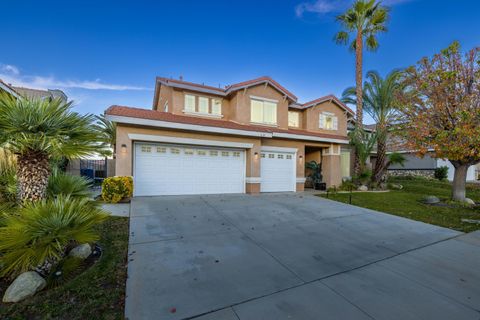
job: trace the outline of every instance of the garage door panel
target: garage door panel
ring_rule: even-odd
[[[159,144],[135,143],[135,196],[162,195],[198,194],[233,193],[243,193],[245,186],[245,173],[244,150],[233,150],[206,148],[201,148],[197,146],[175,146]]]
[[[262,152],[261,155],[261,192],[276,192],[295,191],[296,185],[296,166],[294,154],[286,152]]]

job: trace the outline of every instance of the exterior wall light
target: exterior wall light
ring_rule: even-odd
[[[122,154],[126,154],[127,152],[127,146],[126,144],[122,144],[121,147],[121,152]]]
[[[256,152],[254,153],[255,159],[258,159],[258,152]]]

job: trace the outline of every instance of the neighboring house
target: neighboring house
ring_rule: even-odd
[[[334,96],[330,95],[305,103],[299,103],[295,95],[269,77],[263,77],[221,88],[165,78],[157,78],[152,110],[120,106],[112,106],[106,110],[107,119],[117,123],[117,138],[116,175],[134,175],[135,196],[161,195],[303,191],[305,182],[305,162],[315,160],[322,163],[323,178],[328,186],[341,184],[341,147],[348,145],[347,122],[353,115],[352,111]]]
[[[4,82],[0,78],[0,91],[6,92],[10,94],[16,98],[21,96],[26,98],[35,99],[46,99],[44,98],[52,99],[59,98],[67,102],[68,98],[64,92],[58,89],[52,89],[44,90],[13,86]]]

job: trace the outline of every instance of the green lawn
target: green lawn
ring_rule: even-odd
[[[85,272],[66,284],[53,289],[37,293],[34,297],[17,304],[0,304],[0,319],[66,319],[70,320],[79,319],[123,319],[124,309],[125,290],[128,238],[128,218],[111,217],[100,226],[101,236],[99,243],[103,250],[103,255],[99,261]]]
[[[404,189],[392,191],[384,193],[352,193],[352,205],[363,207],[388,213],[432,224],[465,232],[470,232],[480,229],[480,225],[460,222],[462,218],[469,219],[480,220],[480,210],[478,207],[474,209],[459,207],[442,207],[427,205],[419,202],[425,195],[433,195],[446,200],[450,197],[451,185],[447,182],[442,182],[434,180],[418,179],[413,180],[409,179],[396,178],[391,182],[403,184]],[[467,186],[467,196],[477,202],[480,202],[480,185],[472,185]],[[349,194],[341,193],[329,194],[330,199],[346,203],[349,203]],[[327,197],[323,193],[322,197]]]

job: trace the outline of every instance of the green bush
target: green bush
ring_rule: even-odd
[[[77,197],[90,197],[91,195],[90,186],[91,188],[91,181],[87,180],[87,179],[80,176],[75,176],[65,173],[58,169],[54,168],[51,176],[49,177],[47,189],[47,197],[54,198],[60,195],[66,196]]]
[[[116,203],[126,198],[132,197],[133,193],[133,178],[129,176],[119,176],[117,177],[110,177],[103,180],[102,187],[102,199],[107,202],[112,203]]]
[[[448,167],[446,166],[442,166],[435,169],[434,174],[435,179],[442,181],[446,180],[448,177]]]
[[[17,189],[16,172],[17,166],[16,161],[16,157],[11,153],[4,149],[0,149],[0,201],[7,202],[15,202],[16,198]]]
[[[85,198],[75,198],[60,196],[54,199],[28,203],[23,207],[16,208],[15,213],[3,216],[3,224],[0,228],[0,276],[13,276],[26,271],[31,270],[47,261],[58,261],[66,252],[67,245],[74,243],[88,243],[100,239],[95,227],[109,216],[97,207],[96,203]]]
[[[349,191],[353,190],[353,191],[357,189],[357,187],[353,181],[349,180],[344,180],[338,188],[338,190],[345,191]]]

